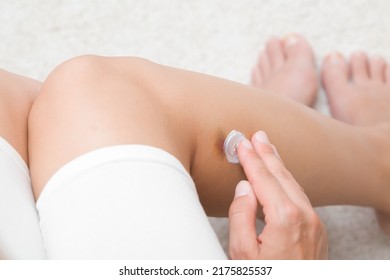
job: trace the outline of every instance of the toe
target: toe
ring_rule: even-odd
[[[383,83],[385,80],[385,75],[386,65],[385,60],[381,57],[377,56],[372,58],[371,58],[369,62],[370,76],[372,80]]]
[[[353,81],[358,84],[364,83],[368,81],[369,80],[369,76],[368,59],[366,53],[362,52],[357,52],[353,54],[352,53],[350,64],[351,62],[351,67],[352,73],[351,73]]]
[[[386,63],[385,70],[385,80],[386,84],[390,85],[390,66],[387,64]]]
[[[322,74],[323,83],[326,88],[343,86],[348,83],[349,77],[349,72],[348,65],[342,54],[338,53],[339,52],[334,52],[326,57],[323,65]]]
[[[259,70],[264,80],[265,80],[268,78],[270,71],[270,64],[267,52],[264,50],[261,54],[259,60]]]
[[[297,60],[301,63],[313,65],[315,64],[314,58],[314,54],[312,49],[308,42],[302,36],[295,34],[290,34],[284,38],[283,45],[286,58],[288,61],[292,61]]]
[[[264,82],[267,78],[269,74],[270,70],[268,55],[264,49],[260,54],[258,60],[256,64],[253,68],[251,78],[251,84],[256,87],[262,87]]]
[[[346,120],[347,116],[345,110],[342,110],[343,106],[347,103],[350,96],[348,93],[350,93],[349,86],[349,65],[341,54],[337,52],[334,52],[326,57],[323,64],[321,76],[322,76],[322,82],[327,96],[330,109],[332,116],[340,120]]]
[[[267,42],[266,47],[267,55],[268,57],[271,70],[272,72],[272,69],[279,69],[283,64],[285,59],[284,54],[283,47],[282,49],[282,44],[279,38],[273,37]]]
[[[339,52],[334,52],[326,57],[322,69],[322,82],[327,93],[330,99],[334,98],[336,94],[338,95],[344,92],[342,89],[344,87],[348,84],[349,80],[349,70],[348,65],[343,56]]]

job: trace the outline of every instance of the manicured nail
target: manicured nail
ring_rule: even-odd
[[[238,144],[241,145],[245,148],[249,150],[252,150],[253,148],[251,142],[247,139],[246,138],[244,139]]]
[[[251,186],[248,181],[240,181],[237,185],[235,191],[235,198],[248,195],[249,194],[251,190]]]
[[[275,146],[276,145],[272,145],[273,150],[275,155],[277,156],[280,161],[281,159],[281,158]]]
[[[287,35],[284,40],[284,41],[287,46],[294,46],[298,41],[298,37],[297,39],[296,35],[292,34],[288,35]]]
[[[264,131],[260,131],[256,133],[255,132],[254,139],[257,141],[264,144],[268,144],[270,143],[268,138],[265,132]]]

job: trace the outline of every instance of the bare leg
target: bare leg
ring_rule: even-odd
[[[41,233],[39,227],[39,219],[37,214],[28,171],[26,164],[28,165],[27,138],[27,125],[28,117],[32,103],[40,88],[40,83],[36,81],[7,72],[0,69],[0,209],[0,259],[26,259],[46,258],[46,254],[42,242]]]
[[[19,153],[28,165],[27,138],[27,123],[28,117],[32,103],[39,91],[41,86],[41,83],[31,79],[7,72],[8,71],[0,70],[0,136],[7,140]]]
[[[388,183],[390,178],[383,161],[378,159],[378,153],[384,156],[390,153],[389,145],[376,146],[376,131],[342,123],[326,117],[296,102],[270,94],[264,94],[257,89],[213,77],[166,67],[135,58],[107,58],[86,56],[74,59],[65,63],[52,73],[43,86],[41,94],[35,102],[29,119],[31,168],[34,190],[37,198],[48,179],[63,165],[81,154],[105,146],[121,144],[144,144],[159,147],[176,156],[190,173],[195,181],[201,201],[209,215],[226,216],[237,182],[245,177],[241,167],[227,163],[222,150],[222,144],[227,134],[233,129],[237,129],[249,136],[259,129],[265,130],[276,145],[286,164],[303,187],[314,205],[345,204],[365,205],[385,210],[389,207]],[[372,185],[371,189],[365,188],[368,183]],[[358,160],[350,155],[358,155]]]
[[[353,125],[376,129],[378,140],[378,145],[386,146],[390,144],[389,132],[390,126],[390,67],[381,57],[369,58],[363,51],[352,55],[349,65],[340,54],[336,53],[329,56],[324,63],[323,72],[323,83],[326,88],[330,107],[333,116],[340,120]],[[380,224],[385,231],[390,234],[390,213],[389,209],[382,209],[383,211],[377,211]],[[385,160],[388,167],[390,164],[389,154],[378,154],[378,160]],[[383,189],[382,195],[387,195],[387,190]],[[370,189],[372,184],[368,183],[366,187]]]

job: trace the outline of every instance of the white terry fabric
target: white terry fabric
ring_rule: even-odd
[[[4,139],[0,137],[0,259],[42,259],[46,258],[39,226],[38,215],[35,206],[35,201],[33,196],[28,168],[18,152]]]
[[[140,145],[123,145],[103,148],[86,154],[70,162],[53,175],[45,187],[37,203],[40,219],[40,224],[46,250],[50,259],[224,259],[226,256],[200,204],[193,181],[179,161],[167,152],[153,147]]]

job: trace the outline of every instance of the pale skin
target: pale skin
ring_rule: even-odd
[[[276,149],[271,147],[269,141],[264,141],[264,137],[255,137],[266,134],[258,132],[252,139],[253,146],[248,143],[238,145],[238,154],[249,181],[242,181],[237,185],[235,197],[231,205],[229,214],[230,226],[230,240],[229,249],[231,257],[237,259],[327,259],[327,247],[326,232],[304,193],[300,191],[299,186],[294,179],[277,158]],[[377,57],[369,59],[363,52],[353,54],[349,65],[339,53],[334,53],[327,57],[323,67],[322,78],[328,94],[332,115],[340,120],[361,125],[385,127],[388,119],[389,93],[390,69],[382,58]],[[292,62],[282,49],[287,44],[274,37],[268,43],[253,71],[253,84],[258,87],[286,87],[276,92],[308,106],[312,106],[316,90],[316,79],[310,79],[314,72],[314,68],[306,67],[300,67],[299,71],[308,73],[299,79],[290,75],[283,75],[288,71],[286,65]],[[258,201],[263,208],[266,224],[264,230],[258,236],[255,227],[256,212]],[[385,232],[390,233],[388,213],[377,211],[377,217],[382,228]],[[304,91],[298,91],[290,86],[292,80],[295,84],[303,82],[307,84]],[[291,82],[284,83],[277,82],[286,78]],[[309,61],[311,55],[309,50],[306,55]],[[280,202],[274,198],[281,198]],[[359,117],[360,121],[355,119]]]
[[[236,184],[246,177],[241,167],[227,163],[222,150],[222,144],[227,134],[234,128],[249,136],[260,129],[266,131],[272,143],[277,147],[287,167],[305,191],[314,206],[338,204],[347,204],[369,206],[390,213],[388,184],[390,180],[389,165],[390,151],[388,137],[388,127],[378,128],[369,126],[363,127],[352,125],[326,117],[303,105],[274,94],[266,94],[256,88],[197,73],[189,72],[159,65],[137,58],[111,58],[88,56],[71,60],[58,67],[46,80],[38,97],[34,103],[29,120],[29,144],[31,175],[36,197],[40,194],[46,182],[61,166],[84,153],[101,147],[120,144],[144,144],[159,147],[176,156],[190,173],[196,183],[201,202],[209,215],[226,217]],[[300,41],[290,50],[300,53]],[[359,155],[359,161],[350,155]]]
[[[0,136],[6,139],[19,153],[26,163],[28,163],[28,154],[27,147],[28,143],[27,139],[28,129],[27,125],[29,113],[33,102],[35,98],[38,94],[41,86],[41,83],[32,79],[20,76],[0,69]]]
[[[265,132],[259,131],[252,137],[251,142],[244,140],[237,148],[237,155],[249,181],[242,181],[236,186],[235,196],[229,209],[229,254],[232,259],[328,259],[327,232],[301,186],[297,183],[293,176],[285,167],[275,146],[271,144]],[[314,103],[318,86],[314,65],[314,55],[307,44],[301,44],[301,59],[297,60],[296,55],[286,55],[285,50],[290,44],[295,44],[298,37],[288,36],[283,42],[276,38],[271,38],[260,55],[259,60],[253,70],[252,84],[257,87],[271,89],[276,92],[310,107]],[[265,227],[259,235],[256,231],[256,215],[259,204],[263,208]],[[280,83],[282,79],[286,83]]]
[[[31,106],[42,85],[40,82],[4,71],[1,71],[1,94],[2,115],[1,119],[2,123],[1,128],[0,135],[9,141],[15,147],[27,164],[29,163],[27,149],[27,121]],[[276,250],[275,246],[268,246],[272,250],[268,250],[268,253],[273,252],[272,255],[266,255],[263,248],[261,256],[254,255],[250,256],[242,250],[238,251],[237,248],[243,248],[243,246],[233,246],[235,244],[245,244],[249,239],[244,237],[244,240],[237,239],[232,244],[232,256],[239,258],[245,257],[258,258],[311,258],[324,257],[306,253],[314,251],[311,249],[319,246],[307,246],[310,244],[300,244],[299,249],[289,246],[284,246],[289,249],[288,255],[286,251],[281,252]],[[317,216],[309,214],[314,212],[310,205],[305,210],[305,216],[317,218],[309,221],[312,228],[319,228],[319,232],[324,232],[324,229]],[[246,235],[248,231],[244,231],[241,225],[246,222],[246,219],[238,219],[235,215],[236,219],[231,220],[238,222],[238,227],[232,227],[232,235],[234,241],[234,232],[241,232],[240,237]],[[254,214],[253,203],[247,203],[250,207],[248,212],[254,219]],[[245,154],[242,161],[247,163],[251,166],[258,166],[249,159],[245,161]],[[277,239],[276,242],[265,242],[265,244],[281,244]],[[291,211],[288,221],[294,221]],[[261,177],[265,175],[257,170],[254,170]],[[313,236],[318,244],[318,235],[313,235]],[[233,203],[231,209],[232,211],[237,203]],[[288,227],[291,233],[291,222]],[[300,224],[302,224],[301,216],[299,218]],[[300,250],[304,245],[305,251]],[[303,252],[305,255],[298,255]],[[251,174],[248,170],[246,174]],[[282,209],[287,209],[285,205]],[[309,231],[306,227],[304,230]]]
[[[229,215],[230,229],[229,235],[230,239],[229,246],[230,257],[234,259],[328,259],[327,236],[326,230],[303,190],[284,166],[275,147],[270,142],[265,132],[259,131],[252,137],[251,142],[245,139],[238,146],[238,155],[242,166],[248,178],[248,181],[242,181],[237,185],[234,199],[230,207]],[[256,231],[256,213],[259,203],[263,209],[266,224],[259,236]],[[280,176],[281,172],[285,176]]]
[[[196,184],[201,201],[208,214],[214,216],[227,216],[237,182],[247,178],[242,168],[227,162],[222,151],[223,140],[232,129],[237,129],[250,136],[260,129],[266,131],[272,143],[276,145],[285,164],[305,191],[313,206],[343,204],[369,206],[381,211],[382,221],[386,221],[386,213],[390,213],[390,168],[389,117],[373,109],[360,110],[366,102],[339,102],[335,92],[345,89],[340,95],[342,101],[348,92],[362,91],[362,95],[354,95],[354,99],[370,99],[373,106],[390,106],[388,78],[374,84],[370,74],[365,88],[357,84],[352,87],[348,78],[341,81],[332,72],[349,70],[354,64],[330,63],[330,57],[324,64],[322,77],[329,96],[332,112],[339,121],[323,116],[309,108],[316,96],[307,84],[318,86],[311,77],[314,66],[312,51],[306,42],[299,36],[292,44],[284,43],[278,47],[268,47],[267,60],[261,59],[258,65],[260,72],[254,85],[262,87],[271,92],[292,88],[305,94],[302,102],[300,94],[290,94],[295,101],[251,87],[204,75],[162,66],[137,58],[108,58],[92,56],[79,57],[60,65],[45,81],[34,103],[28,120],[29,128],[29,154],[25,153],[25,161],[29,155],[34,194],[38,198],[46,183],[56,170],[71,160],[89,151],[102,147],[121,144],[144,144],[162,148],[177,157],[192,176]],[[299,71],[302,86],[276,82],[293,73],[297,69],[306,71]],[[27,150],[26,138],[16,141],[5,133],[4,137],[12,143],[26,143],[17,150],[22,153]],[[380,120],[362,125],[357,119]],[[371,98],[370,92],[381,92],[375,98]],[[382,73],[388,73],[388,65],[384,64]],[[282,49],[283,61],[278,53],[277,48]],[[277,88],[281,83],[287,86]]]

